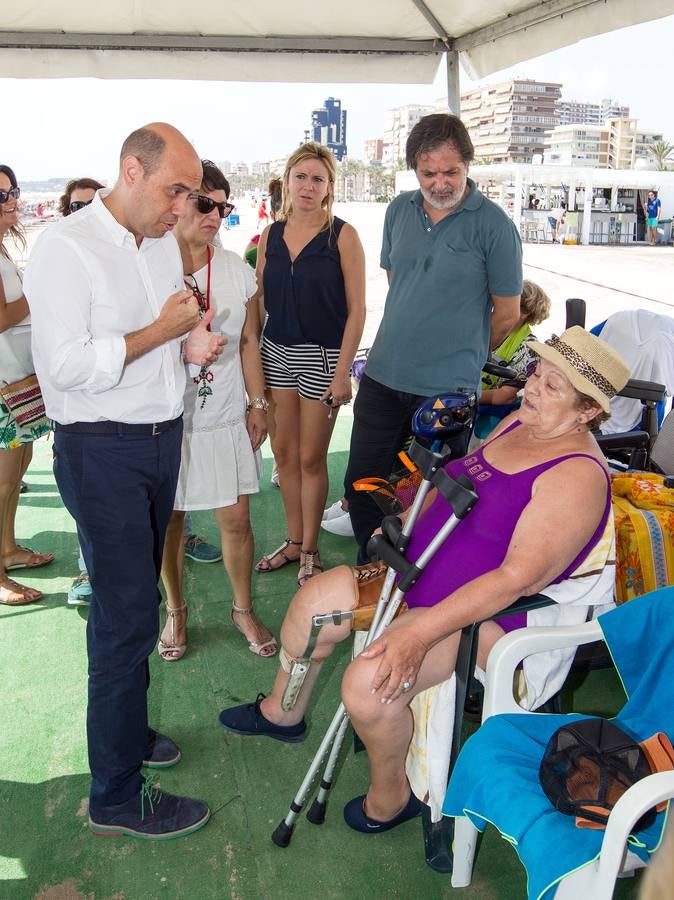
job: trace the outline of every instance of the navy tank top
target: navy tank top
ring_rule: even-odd
[[[264,300],[268,318],[265,328],[265,336],[275,343],[286,345],[310,343],[333,349],[340,349],[348,312],[340,256],[337,243],[344,221],[335,217],[332,228],[320,232],[304,247],[293,262],[284,239],[285,222],[277,222],[271,225],[267,239],[263,280]]]

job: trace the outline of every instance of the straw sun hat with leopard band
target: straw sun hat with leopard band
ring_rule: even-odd
[[[594,399],[605,412],[610,412],[610,399],[624,387],[630,376],[630,369],[616,351],[611,348],[607,343],[579,326],[574,326],[564,331],[560,336],[554,335],[544,343],[534,341],[528,342],[528,347],[539,356],[549,361],[563,372],[577,391]]]

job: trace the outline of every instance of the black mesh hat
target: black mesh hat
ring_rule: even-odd
[[[540,781],[546,795],[556,809],[566,814],[576,816],[578,827],[605,827],[610,813],[620,797],[635,783],[654,772],[644,748],[613,723],[603,718],[589,718],[576,721],[557,730],[549,740],[539,770]],[[655,810],[649,810],[637,823],[634,830],[639,831],[649,826],[655,820]]]

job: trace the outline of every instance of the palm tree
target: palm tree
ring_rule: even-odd
[[[656,168],[659,172],[669,169],[668,162],[674,151],[674,145],[663,139],[652,141],[648,147],[649,152],[656,163]]]

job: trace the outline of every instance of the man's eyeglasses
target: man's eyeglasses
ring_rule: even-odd
[[[190,198],[195,201],[196,207],[198,212],[203,215],[207,215],[217,207],[221,219],[225,218],[235,209],[235,205],[228,202],[223,203],[219,203],[210,198],[200,195],[196,195]]]
[[[92,200],[86,201],[72,201],[69,205],[69,212],[72,213],[76,212],[85,207],[91,204],[93,197]]]
[[[14,187],[7,191],[0,190],[0,205],[8,202],[10,198],[17,199],[20,197],[20,187]]]

